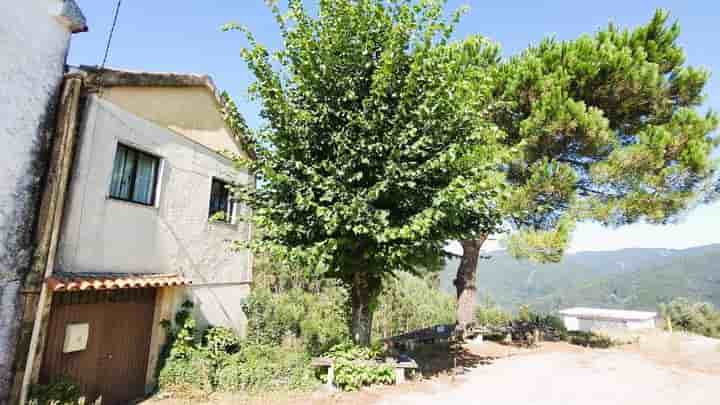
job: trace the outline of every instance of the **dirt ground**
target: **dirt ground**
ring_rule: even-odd
[[[253,398],[233,395],[219,395],[203,400],[180,400],[156,398],[143,403],[149,405],[206,404],[228,404],[331,405],[338,404],[361,405],[422,405],[491,403],[556,405],[567,404],[639,404],[668,405],[717,404],[720,397],[720,340],[682,334],[672,334],[656,331],[633,336],[635,343],[605,350],[584,348],[563,343],[544,343],[538,349],[523,349],[489,342],[468,345],[466,354],[460,361],[464,366],[464,372],[456,373],[442,367],[424,371],[425,378],[399,386],[369,388],[356,393],[333,393],[322,391],[305,394],[291,394],[275,393]]]

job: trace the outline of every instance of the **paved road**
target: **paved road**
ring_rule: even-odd
[[[514,357],[498,360],[493,365],[478,368],[463,376],[461,382],[455,384],[439,383],[424,392],[399,393],[384,397],[377,405],[400,405],[481,404],[524,405],[528,404],[547,405],[580,404],[587,405],[612,404],[689,405],[702,404],[715,405],[720,404],[720,376],[671,365],[660,365],[642,354],[611,350],[589,350],[575,353],[557,352]]]

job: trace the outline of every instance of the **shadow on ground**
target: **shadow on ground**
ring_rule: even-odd
[[[481,366],[490,365],[501,356],[478,355],[463,347],[453,351],[448,342],[441,342],[432,344],[420,345],[407,354],[418,363],[420,374],[425,378],[430,378],[450,374],[461,374],[471,369]]]

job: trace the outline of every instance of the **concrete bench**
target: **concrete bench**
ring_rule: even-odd
[[[399,362],[383,362],[371,360],[357,360],[352,362],[353,364],[376,365],[387,365],[393,367],[395,371],[395,384],[400,384],[406,381],[405,370],[409,369],[413,370],[418,369],[418,365],[414,360]],[[312,359],[311,365],[316,368],[327,368],[328,372],[326,386],[329,388],[334,388],[334,359],[321,357]]]

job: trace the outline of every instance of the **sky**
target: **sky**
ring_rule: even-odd
[[[219,26],[229,22],[236,22],[249,27],[259,41],[272,50],[280,47],[280,37],[275,21],[262,0],[123,0],[109,54],[107,67],[152,71],[166,71],[209,74],[217,85],[230,93],[250,126],[256,128],[261,124],[257,105],[248,98],[247,89],[253,78],[238,54],[244,43],[239,33],[222,33]],[[448,11],[463,5],[470,5],[470,11],[458,25],[457,38],[479,33],[501,44],[505,56],[513,55],[546,36],[555,36],[560,39],[572,39],[584,33],[592,33],[611,21],[623,27],[632,27],[648,22],[656,8],[666,8],[681,23],[682,31],[679,41],[685,48],[689,64],[708,68],[715,73],[706,87],[707,99],[701,110],[720,110],[720,2],[711,0],[615,0],[593,1],[561,0],[544,1],[540,0],[448,0]],[[580,224],[574,234],[569,252],[609,250],[637,247],[646,248],[660,247],[678,249],[720,242],[720,202],[695,209],[679,224],[660,226],[638,224],[610,230],[593,223]],[[116,2],[112,0],[76,0],[87,18],[89,32],[74,35],[67,62],[74,65],[99,65],[102,60]],[[498,247],[498,242],[488,242],[486,246],[489,251]],[[311,5],[316,1],[306,0],[306,4]]]

